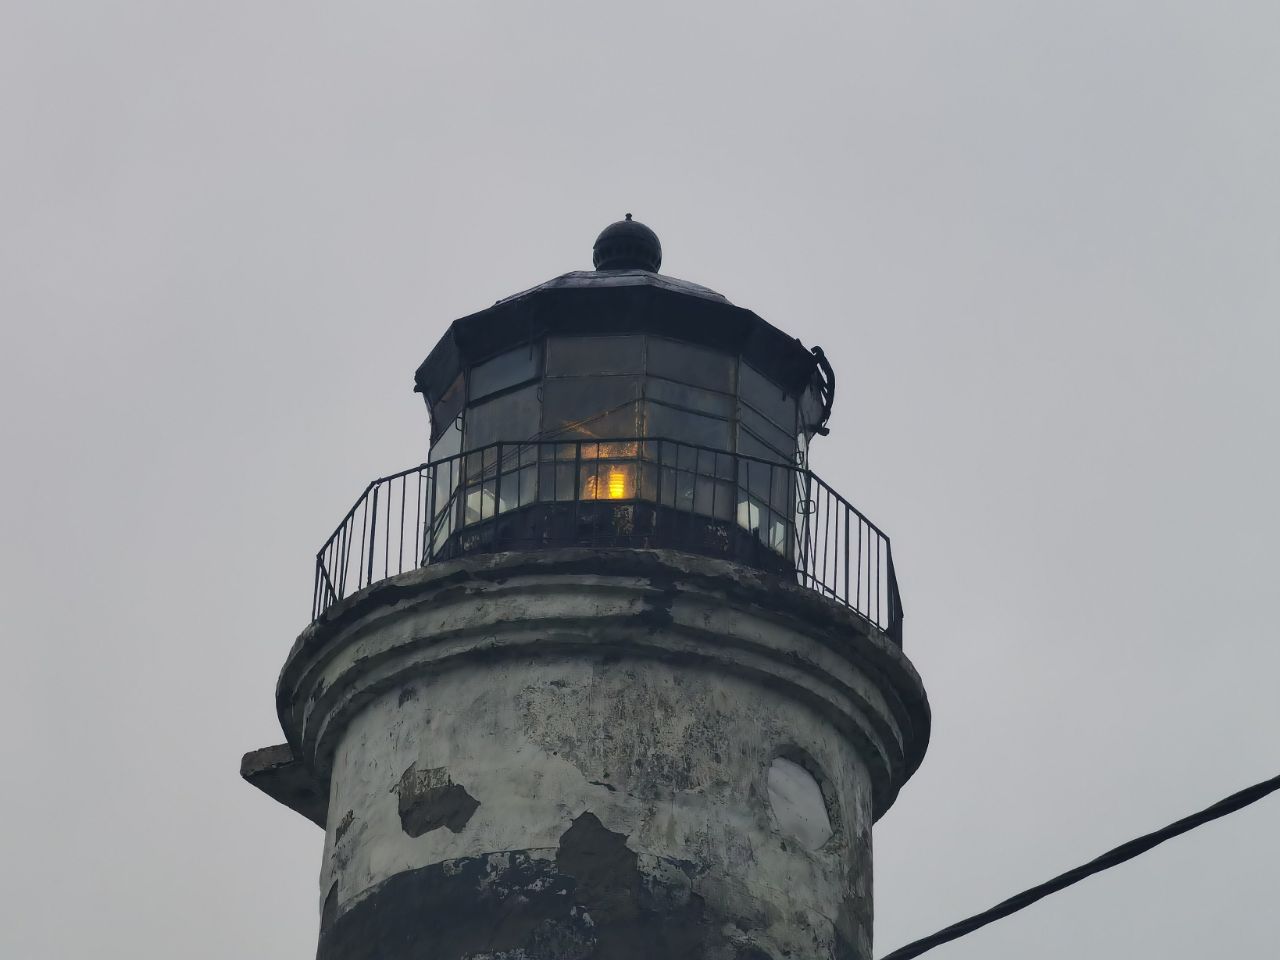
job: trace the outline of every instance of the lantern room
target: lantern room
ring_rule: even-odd
[[[603,230],[594,247],[595,270],[568,273],[453,322],[417,370],[414,381],[430,412],[430,435],[426,461],[371,482],[317,553],[313,616],[363,587],[418,567],[484,553],[581,547],[664,549],[727,559],[798,582],[853,608],[895,639],[900,636],[901,608],[887,535],[809,469],[807,449],[815,435],[825,435],[834,393],[835,376],[820,347],[811,350],[754,314],[704,286],[658,274],[662,247],[653,231],[628,217]]]
[[[431,421],[429,460],[436,476],[429,549],[455,554],[498,539],[515,547],[570,540],[587,525],[593,543],[708,547],[736,556],[721,528],[727,524],[748,532],[753,553],[761,546],[778,557],[791,557],[796,504],[795,468],[804,468],[809,439],[825,430],[835,380],[820,350],[810,351],[757,316],[705,287],[655,273],[662,255],[656,234],[629,216],[603,231],[595,245],[595,270],[568,273],[455,322],[416,373],[416,388],[426,399]],[[685,513],[692,544],[663,542],[663,512]],[[646,505],[640,511],[562,506],[601,503]],[[523,515],[488,531],[480,527],[515,512]]]

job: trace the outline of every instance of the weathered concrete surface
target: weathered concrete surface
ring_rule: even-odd
[[[248,751],[241,760],[241,774],[244,779],[274,799],[301,814],[321,827],[325,826],[327,818],[328,783],[319,781],[309,766],[298,759],[289,743]]]
[[[292,748],[330,789],[321,894],[323,905],[320,958],[548,959],[555,958],[869,958],[871,945],[871,826],[922,758],[930,720],[921,684],[900,650],[849,611],[798,587],[729,563],[667,552],[562,550],[483,557],[413,572],[376,586],[340,605],[300,637],[280,677],[280,715]]]

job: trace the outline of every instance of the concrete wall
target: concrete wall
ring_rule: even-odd
[[[480,558],[406,574],[350,600],[300,638],[280,679],[280,715],[294,750],[329,787],[319,956],[325,960],[627,958],[871,958],[871,827],[922,757],[929,715],[918,679],[899,650],[847,610],[799,588],[727,563],[677,554],[567,550]]]

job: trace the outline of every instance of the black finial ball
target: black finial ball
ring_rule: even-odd
[[[656,273],[660,267],[662,258],[661,245],[657,236],[650,228],[632,218],[631,214],[627,212],[625,220],[616,222],[605,228],[596,239],[593,250],[594,267],[598,270],[642,270]]]

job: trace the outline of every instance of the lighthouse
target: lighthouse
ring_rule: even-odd
[[[318,960],[804,960],[872,958],[872,828],[923,759],[931,722],[923,685],[903,651],[903,609],[888,535],[809,467],[809,446],[828,434],[837,378],[829,358],[709,288],[662,274],[659,237],[628,214],[596,238],[592,269],[570,272],[453,322],[415,371],[431,426],[425,462],[371,482],[317,551],[310,621],[288,652],[277,686],[277,708],[286,743],[246,754],[241,774],[253,785],[325,830],[319,885]]]

